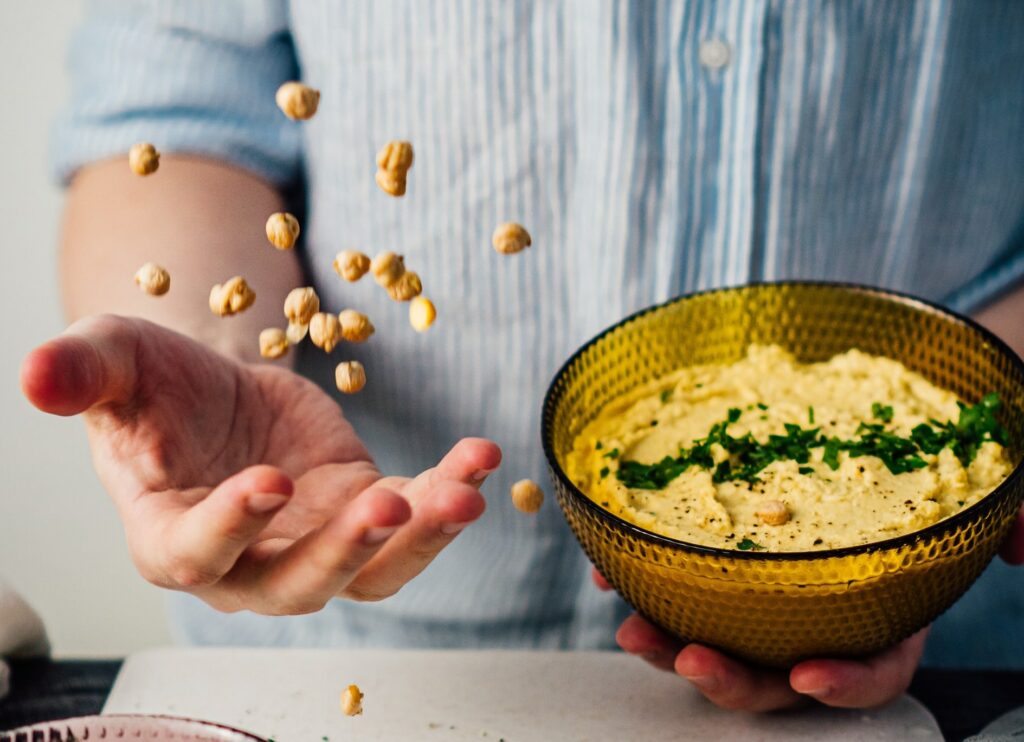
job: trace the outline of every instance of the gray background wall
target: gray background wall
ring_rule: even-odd
[[[0,28],[4,29],[0,52],[0,122],[0,222],[3,226],[3,264],[0,268],[0,576],[15,586],[43,616],[57,655],[117,655],[169,641],[161,592],[138,577],[129,559],[119,519],[92,470],[81,420],[48,417],[34,410],[21,395],[18,380],[20,361],[29,349],[64,328],[56,284],[56,256],[62,193],[48,178],[47,145],[50,121],[66,96],[65,46],[80,12],[79,3],[66,0],[7,1],[0,3]]]

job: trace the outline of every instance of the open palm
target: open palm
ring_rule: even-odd
[[[106,316],[82,319],[60,337],[33,351],[22,366],[22,383],[27,397],[41,410],[62,415],[84,413],[96,468],[121,515],[134,561],[145,578],[161,586],[190,591],[221,610],[247,609],[272,615],[314,612],[336,595],[370,601],[391,595],[426,567],[465,525],[479,517],[485,506],[477,487],[500,463],[500,452],[492,442],[464,438],[437,466],[412,479],[383,476],[335,401],[310,382],[287,369],[239,364],[186,337],[143,320]]]

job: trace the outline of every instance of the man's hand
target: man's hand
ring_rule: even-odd
[[[864,708],[882,705],[903,693],[909,685],[923,651],[928,629],[923,629],[892,649],[864,660],[811,660],[799,663],[787,673],[749,667],[713,649],[696,644],[683,644],[635,614],[622,623],[616,638],[622,649],[641,658],[660,669],[676,673],[689,680],[704,695],[718,707],[755,712],[770,711],[794,706],[810,698],[832,706],[848,708]],[[611,587],[595,568],[592,577],[599,588],[608,591]]]
[[[392,595],[424,569],[458,532],[481,515],[486,504],[477,487],[501,463],[499,447],[483,439],[464,439],[435,467],[412,479],[382,476],[335,402],[312,383],[286,369],[238,364],[183,336],[147,321],[107,315],[80,320],[61,336],[31,352],[22,365],[22,386],[27,397],[41,410],[60,415],[84,414],[95,465],[123,520],[132,557],[142,576],[159,586],[191,592],[222,611],[246,609],[265,614],[296,614],[317,611],[335,596],[374,601]]]

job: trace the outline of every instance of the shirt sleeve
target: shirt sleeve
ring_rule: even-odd
[[[299,75],[288,25],[288,14],[283,0],[107,0],[87,3],[84,20],[73,36],[68,56],[71,99],[54,124],[51,149],[52,173],[65,184],[80,167],[100,159],[126,154],[133,142],[149,141],[162,153],[185,153],[219,158],[252,171],[278,186],[287,186],[299,178],[301,163],[301,138],[299,125],[283,116],[273,100],[278,85]]]

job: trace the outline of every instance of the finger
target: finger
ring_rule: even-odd
[[[493,442],[480,438],[465,438],[456,443],[437,465],[416,477],[403,492],[414,502],[426,493],[446,481],[453,481],[478,486],[500,466],[502,456],[500,448]]]
[[[229,574],[227,587],[243,592],[248,592],[262,602],[256,609],[275,614],[303,614],[317,611],[354,579],[361,569],[411,517],[411,506],[402,496],[378,485],[365,490],[322,526],[306,535],[262,565],[246,565],[237,575]]]
[[[1007,563],[1014,565],[1024,564],[1024,506],[1017,514],[1017,516],[1010,533],[1000,549],[1000,554]]]
[[[712,702],[721,708],[754,712],[770,711],[791,707],[802,702],[804,698],[791,688],[785,674],[749,667],[713,649],[697,644],[690,644],[683,649],[676,658],[675,669],[678,674],[688,679]]]
[[[138,334],[133,322],[111,315],[86,318],[75,323],[61,336],[31,351],[22,363],[20,376],[23,393],[36,407],[45,412],[64,416],[78,414],[98,404],[129,399],[134,389],[136,376],[135,363]]]
[[[366,566],[344,592],[345,597],[361,600],[379,600],[394,594],[406,583],[425,569],[430,563],[463,529],[482,515],[487,504],[479,491],[470,485],[458,482],[442,482],[414,507],[412,518]]]
[[[644,619],[638,614],[633,614],[623,622],[616,634],[616,641],[623,650],[641,658],[661,670],[672,671],[676,656],[683,644]]]
[[[611,585],[598,570],[595,566],[591,572],[591,577],[597,588],[603,591],[609,591],[613,589]]]
[[[847,708],[866,708],[881,705],[901,695],[909,686],[923,651],[928,631],[927,627],[895,647],[865,661],[827,660],[812,660],[795,665],[790,674],[790,685],[798,692],[812,697],[828,705]]]
[[[174,515],[158,546],[162,550],[161,571],[168,587],[191,588],[214,583],[230,570],[254,538],[289,500],[294,488],[292,480],[279,470],[269,466],[253,466],[227,479],[198,503]],[[152,510],[148,509],[144,517],[152,517]]]

